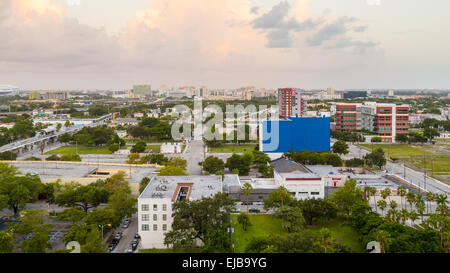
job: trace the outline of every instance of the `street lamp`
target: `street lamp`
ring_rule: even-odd
[[[104,226],[105,225],[98,225],[98,227],[101,227],[102,231],[102,241],[104,238],[104,228],[103,230]],[[109,227],[111,227],[111,224],[105,224]]]

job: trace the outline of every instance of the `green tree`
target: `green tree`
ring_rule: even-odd
[[[79,207],[73,207],[66,209],[61,212],[58,213],[58,219],[64,221],[70,221],[74,223],[81,221],[86,215],[85,211]]]
[[[142,193],[149,183],[150,182],[150,178],[146,177],[144,177],[141,181],[139,187],[139,192]]]
[[[307,225],[313,225],[316,221],[323,220],[328,220],[337,217],[337,210],[334,204],[327,199],[319,199],[314,198],[308,199],[298,200],[295,205],[301,208],[303,217],[304,217]]]
[[[331,233],[329,229],[327,228],[323,228],[319,230],[320,234],[323,239],[323,244],[325,252],[326,253],[327,253],[328,245],[328,240],[331,236]]]
[[[168,166],[172,166],[184,169],[185,171],[187,166],[187,161],[179,157],[174,157],[165,165]]]
[[[146,147],[146,142],[142,141],[140,141],[136,143],[131,149],[131,153],[143,153],[145,151]]]
[[[238,223],[242,226],[244,232],[247,231],[248,226],[252,226],[251,225],[250,219],[248,215],[244,213],[240,213],[237,218]]]
[[[24,176],[18,176],[18,172],[16,167],[7,165],[6,163],[0,163],[0,210],[6,206],[12,210],[16,216],[24,208],[27,203],[35,201],[43,187],[39,177],[28,174]]]
[[[436,137],[440,136],[440,135],[439,131],[433,128],[425,128],[423,132],[423,136],[425,137],[430,141],[431,141]]]
[[[230,214],[234,206],[234,201],[228,197],[226,193],[217,193],[214,197],[210,197],[187,201],[175,202],[173,210],[175,215],[174,217],[171,231],[167,232],[165,235],[164,243],[168,246],[176,249],[181,248],[191,248],[196,246],[196,240],[199,240],[210,249],[214,249],[215,252],[226,252],[231,251],[231,243],[228,239],[228,229],[231,221]]]
[[[402,185],[398,187],[397,190],[398,195],[401,197],[401,204],[402,208],[404,207],[403,204],[404,199],[407,193],[407,190],[405,186]]]
[[[387,232],[383,230],[379,230],[376,235],[377,239],[378,242],[379,240],[381,247],[381,253],[386,253],[389,245],[390,239],[390,234]]]
[[[83,209],[87,213],[89,209],[94,208],[98,206],[102,203],[107,203],[109,196],[109,191],[105,188],[94,184],[82,185],[78,183],[72,182],[64,185],[64,186],[60,191],[55,194],[55,198],[54,203],[61,206],[73,207],[77,206]]]
[[[14,247],[15,236],[12,232],[4,231],[5,232],[0,232],[0,253],[11,253]]]
[[[410,205],[410,210],[412,210],[412,205],[415,201],[415,194],[412,192],[408,192],[406,196],[406,199],[407,201]]]
[[[114,228],[119,226],[120,224],[120,218],[116,211],[114,209],[108,208],[97,209],[99,208],[95,209],[86,216],[85,223],[88,225],[92,225],[97,226],[101,225],[105,227],[110,227]]]
[[[47,232],[43,231],[38,231],[34,232],[30,240],[25,240],[21,242],[21,247],[23,252],[26,253],[45,253],[47,249],[51,249],[52,247],[50,243],[49,242],[50,237],[49,239],[48,230]]]
[[[137,161],[139,158],[140,157],[138,153],[132,153],[128,155],[128,157],[127,155],[128,159],[126,162],[128,164],[137,164]]]
[[[341,140],[337,140],[339,141],[335,142],[332,148],[332,150],[334,153],[342,155],[343,154],[348,154],[349,151],[348,150],[349,146],[348,145],[345,141]]]
[[[247,208],[247,213],[249,210],[248,200],[250,195],[253,191],[253,188],[251,184],[250,183],[246,183],[242,186],[241,191],[245,196],[246,194]]]
[[[296,207],[286,206],[282,206],[275,212],[274,216],[278,218],[282,219],[282,228],[286,230],[288,233],[297,232],[301,231],[304,225],[305,221],[300,208]]]
[[[225,165],[224,161],[217,157],[213,156],[208,156],[204,161],[199,163],[200,167],[201,165],[203,169],[203,171],[211,173],[215,173],[219,171],[223,171],[225,167]]]
[[[367,165],[372,166],[374,165],[381,169],[382,166],[386,165],[386,160],[384,151],[380,148],[377,149],[371,153],[367,154],[364,158]]]
[[[341,214],[347,218],[349,218],[351,215],[352,206],[359,201],[364,201],[368,202],[364,199],[364,194],[362,190],[356,185],[356,180],[350,179],[345,182],[344,187],[339,188],[331,194],[331,200],[336,206],[338,210]]]
[[[395,140],[401,143],[405,143],[408,142],[409,138],[408,138],[407,134],[397,134],[395,138]]]
[[[228,158],[226,163],[225,165],[229,170],[233,172],[235,169],[239,170],[239,175],[245,176],[249,174],[250,170],[250,164],[252,163],[252,159],[251,159],[248,154],[247,157],[241,156],[237,154],[232,154],[232,156]]]
[[[384,211],[387,207],[387,203],[386,200],[382,199],[381,199],[377,201],[377,204],[378,206],[381,210],[383,214],[384,217]]]
[[[291,193],[288,192],[286,188],[281,186],[280,188],[270,193],[268,198],[267,199],[263,199],[265,209],[274,209],[278,208],[282,206],[289,206],[294,203],[294,198]]]
[[[108,150],[112,153],[114,153],[118,151],[119,149],[119,144],[115,143],[111,145],[108,147]]]
[[[137,212],[136,203],[137,205],[137,199],[131,195],[131,190],[127,182],[127,186],[117,189],[109,196],[108,207],[114,210],[120,219],[124,217],[130,217]]]
[[[166,166],[160,170],[158,174],[160,176],[185,176],[189,174],[182,168],[174,166]]]

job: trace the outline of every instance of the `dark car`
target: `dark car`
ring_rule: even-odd
[[[132,241],[131,246],[133,251],[137,249],[138,244],[138,240],[136,239]]]
[[[253,205],[253,202],[247,201],[249,202],[245,201],[241,203],[243,204],[241,205]]]
[[[111,245],[110,243],[108,247],[109,251],[113,251],[117,245],[118,244],[115,244],[111,243]]]
[[[260,213],[260,210],[258,209],[252,208],[248,210],[250,211],[248,212],[253,213]]]
[[[134,237],[136,239],[140,239],[141,237],[137,232]]]

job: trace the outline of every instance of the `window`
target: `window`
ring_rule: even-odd
[[[162,220],[165,221],[167,220],[167,215],[165,214],[162,215]]]
[[[321,193],[317,192],[311,192],[311,195],[319,195]]]
[[[147,224],[143,224],[142,227],[142,231],[149,231],[149,225]]]
[[[162,226],[163,231],[166,231],[167,230],[167,226],[168,225],[164,224]]]
[[[148,211],[149,209],[149,204],[142,204],[141,208],[143,212],[144,211]]]
[[[153,231],[157,231],[157,225],[155,223],[153,226]]]
[[[153,207],[153,211],[157,211],[157,204],[154,204]]]
[[[153,214],[153,221],[157,221],[157,214]]]
[[[149,215],[147,214],[142,214],[141,220],[144,221],[149,221]]]
[[[165,211],[167,211],[167,204],[163,204],[162,206],[162,210]]]

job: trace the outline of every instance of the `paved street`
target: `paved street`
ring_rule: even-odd
[[[137,215],[136,215],[131,218],[131,220],[130,224],[128,228],[123,228],[123,222],[122,220],[121,226],[114,231],[114,235],[118,232],[123,232],[122,237],[122,238],[119,243],[116,247],[112,252],[113,253],[125,253],[127,249],[131,249],[131,243],[134,239],[135,233],[137,233],[138,229],[138,222]],[[139,250],[134,251],[137,253],[138,251]]]
[[[385,167],[389,174],[398,176],[405,179],[410,183],[425,190],[436,193],[440,194],[445,193],[448,197],[450,193],[450,186],[433,178],[427,176],[424,180],[424,173],[416,171],[402,165],[402,164],[390,162],[389,159]],[[363,149],[349,143],[349,153],[341,157],[346,160],[354,157],[360,158],[369,152]]]

